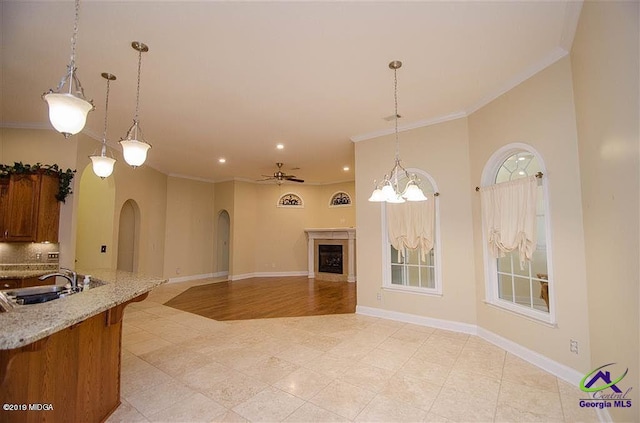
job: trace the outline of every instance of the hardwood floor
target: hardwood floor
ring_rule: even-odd
[[[356,302],[356,283],[320,281],[301,276],[299,277],[265,278],[255,278],[237,281],[227,281],[192,287],[165,303],[168,306],[216,320],[239,320],[263,318],[309,316],[316,315],[354,313]]]

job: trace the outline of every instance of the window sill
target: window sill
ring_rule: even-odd
[[[553,319],[553,317],[549,314],[542,315],[542,313],[527,309],[527,308],[515,306],[508,303],[503,305],[503,304],[496,302],[492,302],[487,300],[483,300],[483,303],[491,307],[526,319],[551,328],[558,328],[557,323]]]
[[[435,297],[442,297],[442,293],[438,291],[434,288],[422,288],[403,286],[394,286],[384,285],[382,288],[383,290],[388,291],[399,292],[404,293],[421,295]]]

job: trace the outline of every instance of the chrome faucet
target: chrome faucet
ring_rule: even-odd
[[[65,268],[60,268],[60,270],[66,273],[58,272],[49,274],[39,277],[39,280],[45,280],[51,277],[59,277],[57,276],[63,277],[69,281],[71,285],[73,292],[78,290],[77,278],[77,274],[75,271]]]

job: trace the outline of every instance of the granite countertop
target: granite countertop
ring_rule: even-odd
[[[58,270],[58,263],[53,264],[6,264],[0,265],[0,280],[7,279],[24,279],[34,277],[38,277]]]
[[[105,270],[78,270],[78,282],[82,282],[84,275],[91,275],[91,281],[96,280],[105,284],[70,296],[39,304],[19,306],[8,312],[0,313],[0,350],[19,348],[44,338],[52,334],[139,296],[166,282],[168,280],[129,272]]]

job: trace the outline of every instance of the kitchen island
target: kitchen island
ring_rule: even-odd
[[[89,273],[94,287],[70,296],[45,303],[17,307],[8,312],[0,313],[0,402],[3,408],[0,412],[0,422],[97,422],[105,420],[120,404],[120,370],[122,319],[126,304],[145,299],[148,292],[167,280],[127,272],[100,270],[78,271],[78,280],[82,281],[82,276]]]

